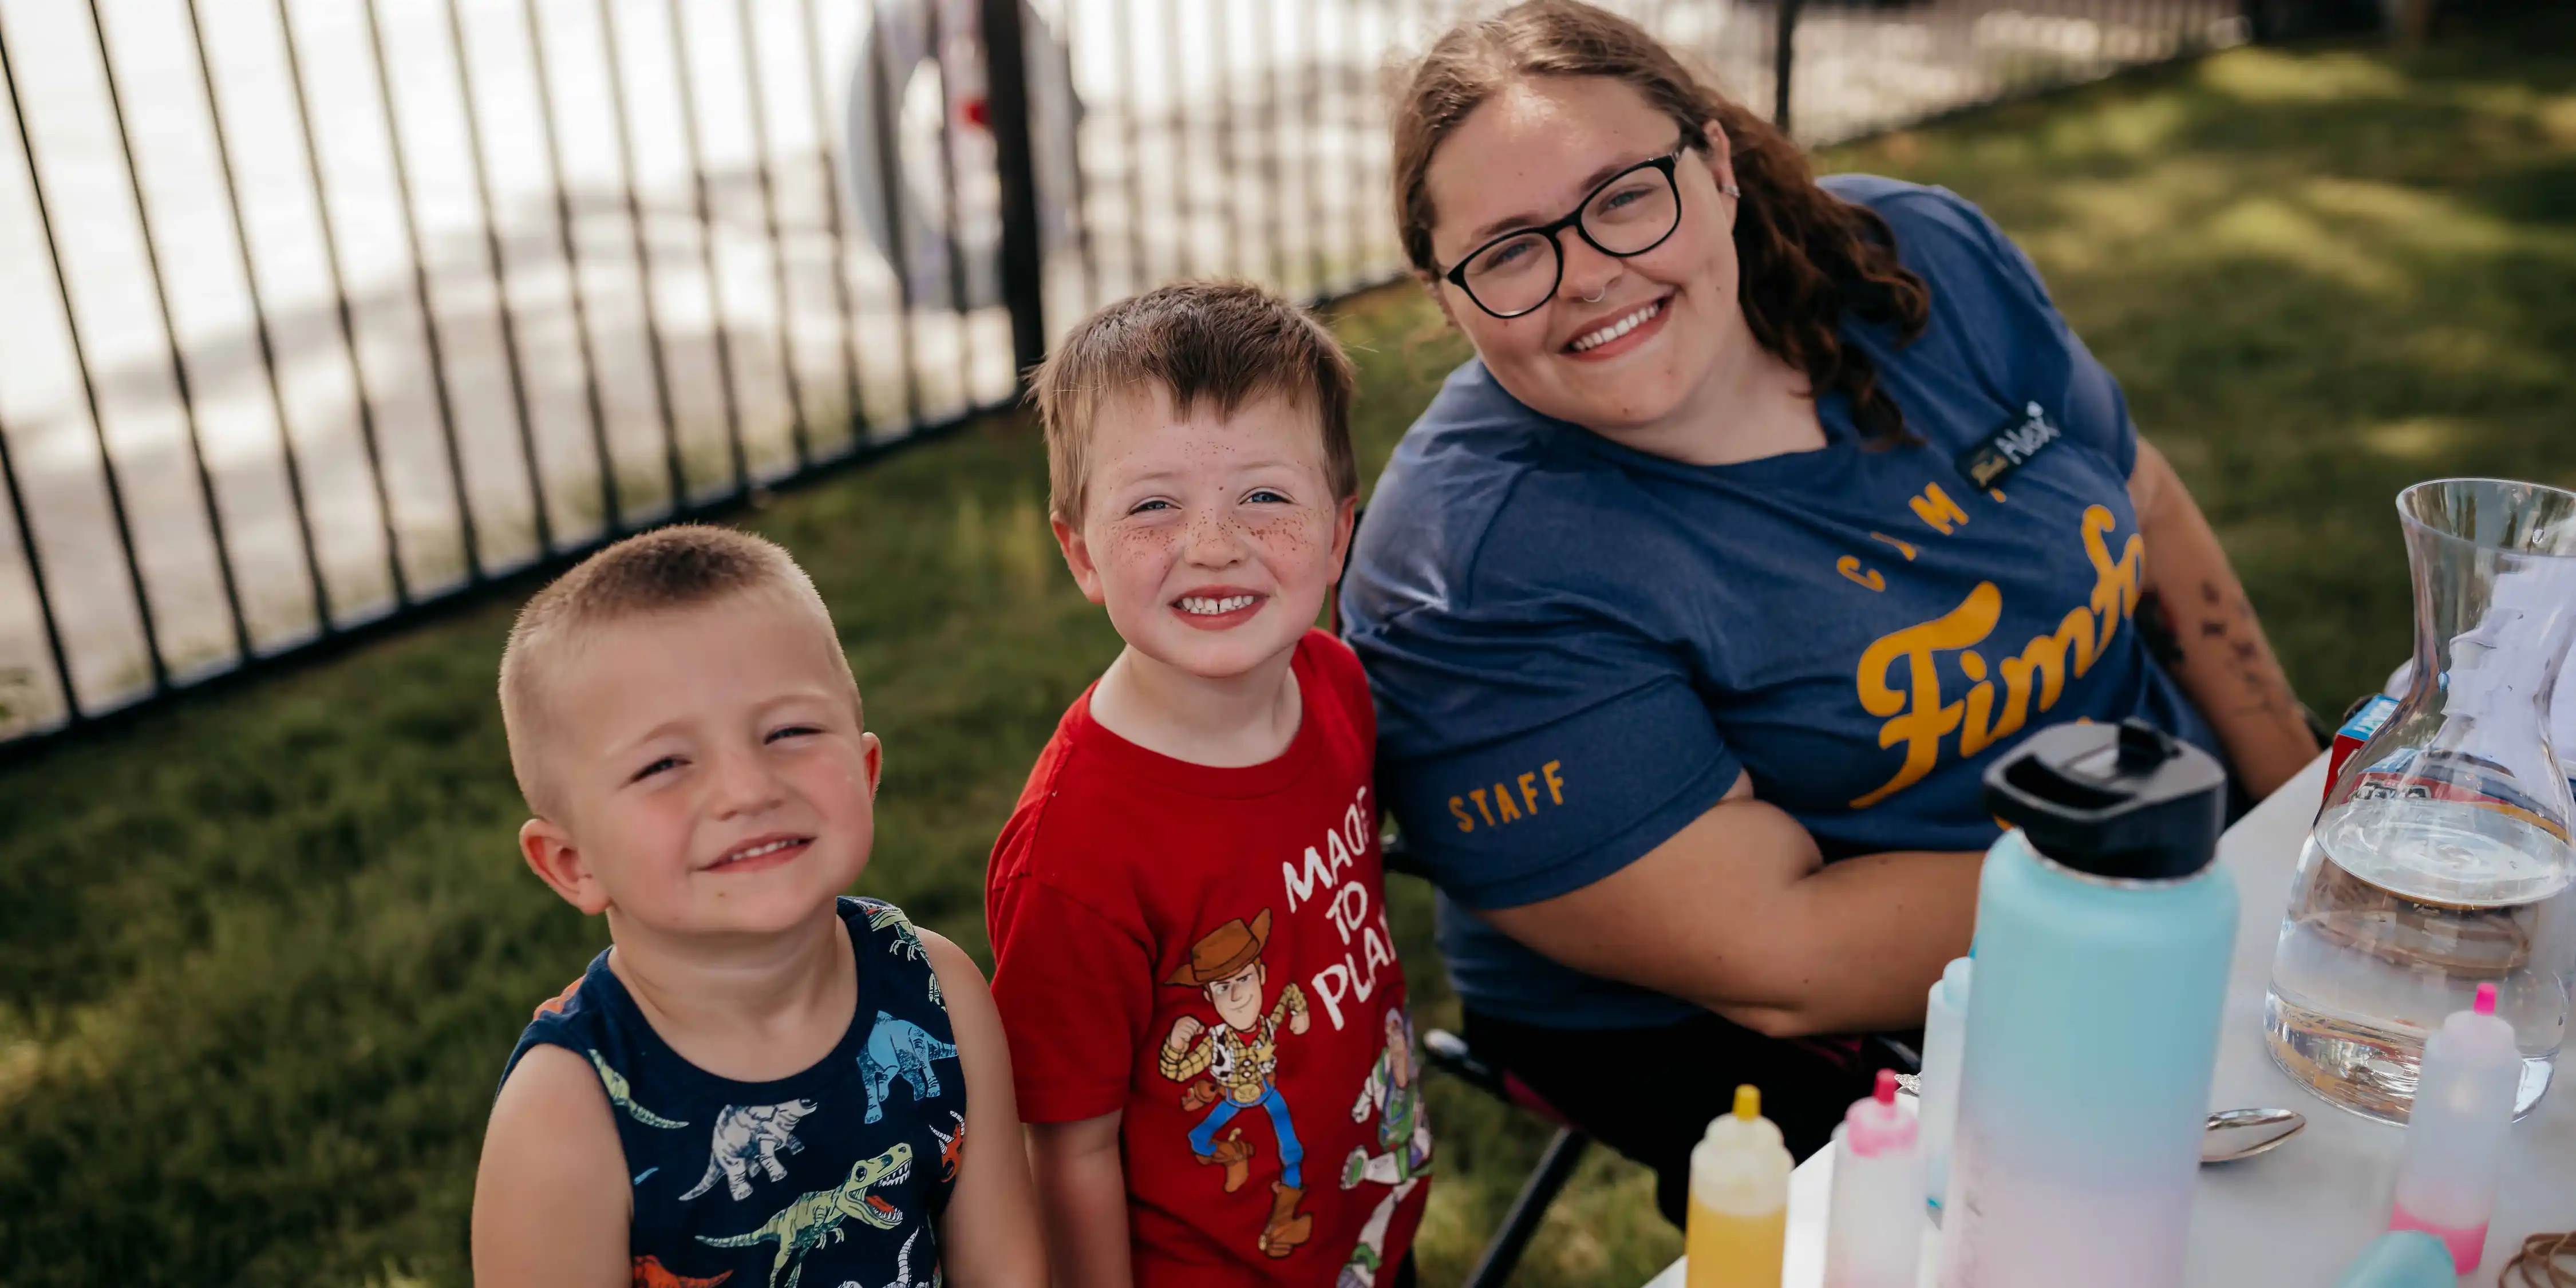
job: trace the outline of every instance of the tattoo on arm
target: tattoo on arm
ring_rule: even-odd
[[[2190,649],[2191,653],[2217,655],[2236,689],[2236,701],[2231,709],[2242,714],[2261,715],[2304,724],[2305,718],[2282,670],[2263,641],[2253,609],[2240,591],[2228,592],[2212,581],[2204,580],[2199,585],[2198,617]]]

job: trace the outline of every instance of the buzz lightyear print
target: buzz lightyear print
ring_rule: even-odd
[[[1394,1215],[1431,1168],[1432,1142],[1413,1045],[1411,1021],[1401,1009],[1391,1008],[1384,1015],[1386,1047],[1374,1064],[1350,1112],[1353,1122],[1364,1122],[1376,1114],[1375,1152],[1356,1146],[1344,1161],[1340,1183],[1345,1192],[1367,1183],[1392,1187],[1372,1212],[1339,1276],[1335,1288],[1372,1288],[1384,1261],[1384,1242]]]

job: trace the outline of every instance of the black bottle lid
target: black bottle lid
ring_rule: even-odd
[[[2024,830],[2032,846],[2057,863],[2092,875],[2131,880],[2180,880],[2200,872],[2213,858],[2224,820],[2226,774],[2214,757],[2134,718],[2117,726],[2091,723],[2063,725],[2039,732],[1984,774],[1984,805],[1995,816]]]

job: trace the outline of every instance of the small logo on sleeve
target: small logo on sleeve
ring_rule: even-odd
[[[1551,760],[1531,771],[1519,774],[1509,782],[1499,782],[1448,798],[1447,804],[1460,832],[1468,833],[1502,826],[1538,813],[1544,807],[1561,807],[1565,802],[1565,783],[1560,774],[1561,761]]]
[[[1984,440],[1956,457],[1957,468],[1979,488],[1991,488],[2064,435],[2062,429],[2050,420],[2038,401],[2027,402],[2021,416],[2001,426]]]

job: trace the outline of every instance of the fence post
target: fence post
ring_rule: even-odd
[[[1019,379],[1044,358],[1043,253],[1033,152],[1021,0],[980,0],[980,23],[986,61],[988,123],[995,140],[1000,193],[1000,281],[1011,323],[1015,377]]]
[[[1775,39],[1775,105],[1772,125],[1785,136],[1791,131],[1791,108],[1793,75],[1794,34],[1801,7],[1801,0],[1778,0]]]

